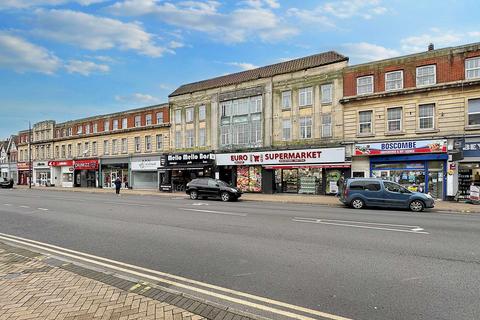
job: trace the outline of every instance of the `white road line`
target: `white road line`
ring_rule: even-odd
[[[11,204],[6,203],[6,204],[3,205],[7,206],[12,206],[12,204]]]
[[[50,209],[44,208],[37,208],[38,210],[47,211]]]
[[[179,208],[180,210],[189,211],[199,212],[216,214],[227,215],[236,216],[240,216],[244,217],[248,215],[247,214],[239,213],[234,213],[218,211],[207,210],[195,209],[183,208]]]
[[[295,312],[301,312],[333,320],[351,320],[351,319],[336,315],[286,303],[238,291],[209,284],[194,280],[128,264],[121,262],[60,247],[11,235],[0,233],[0,239],[7,241],[12,242],[65,256],[95,264],[119,271],[124,272],[155,281],[159,281],[168,284],[228,301],[289,317],[294,319],[305,320],[314,320],[316,319],[287,311],[282,310],[257,303],[233,297],[177,282],[163,278],[132,270],[133,269],[162,276],[226,293],[289,309]],[[130,269],[127,269],[117,266],[122,266]]]
[[[363,225],[359,225],[344,223],[324,222],[323,220],[319,219],[313,219],[309,220],[305,219],[295,219],[295,218],[291,220],[295,222],[308,223],[313,223],[318,224],[331,225],[349,227],[367,229],[380,230],[398,232],[412,233],[419,234],[429,234],[428,232],[420,231],[424,229],[417,226],[415,226],[415,228],[407,230],[390,228],[378,227]]]
[[[25,208],[30,208],[30,207],[25,205],[21,205],[18,207]]]
[[[294,217],[294,219],[313,220],[318,220],[326,222],[345,223],[364,224],[368,225],[387,226],[403,227],[410,228],[415,228],[419,226],[404,225],[396,224],[390,224],[378,223],[359,221],[343,220],[339,220],[325,219],[319,218],[299,217]]]

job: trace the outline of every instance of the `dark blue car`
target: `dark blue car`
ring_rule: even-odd
[[[403,208],[418,212],[422,211],[426,208],[434,208],[434,200],[430,195],[418,192],[412,192],[397,183],[380,179],[372,178],[359,178],[357,179],[347,179],[345,183],[342,187],[342,191],[340,195],[340,201],[346,205],[356,209],[360,209],[366,207]]]

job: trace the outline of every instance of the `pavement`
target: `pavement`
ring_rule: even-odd
[[[142,282],[133,282],[114,275],[96,271],[66,262],[53,259],[40,253],[8,245],[0,241],[0,320],[21,320],[36,319],[59,320],[82,320],[97,319],[124,320],[137,319],[152,320],[156,319],[169,320],[199,320],[204,319],[227,320],[250,320],[251,318],[172,291],[154,287],[150,284],[146,284]]]
[[[94,193],[15,189],[0,191],[0,241],[36,247],[41,252],[68,258],[74,262],[145,281],[231,309],[275,320],[292,319],[402,319],[450,319],[463,320],[480,319],[479,293],[480,289],[480,215],[433,212],[414,213],[403,210],[355,210],[343,207],[307,204],[249,201],[226,203],[219,201],[192,201],[171,193],[165,196],[128,194],[117,196],[112,192]]]
[[[287,194],[270,194],[244,193],[241,199],[244,201],[258,201],[271,202],[290,203],[307,204],[324,205],[340,207],[343,206],[335,196],[313,195]],[[473,213],[480,213],[480,205],[478,205],[462,202],[445,201],[437,200],[435,203],[435,208],[428,210],[432,212],[453,212],[466,214]],[[100,188],[71,188],[49,187],[32,187],[35,189],[50,191],[81,192],[92,193],[111,193],[115,190]],[[186,193],[167,193],[154,190],[132,189],[122,189],[121,193],[131,195],[152,195],[168,197],[174,196],[177,197],[187,197]],[[25,189],[29,186],[19,186],[14,187],[20,189]]]

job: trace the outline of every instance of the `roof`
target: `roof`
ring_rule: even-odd
[[[0,149],[2,149],[2,148],[6,151],[7,151],[8,145],[8,140],[4,140],[6,141],[0,141]]]
[[[313,55],[297,59],[279,63],[241,72],[231,74],[210,79],[183,85],[176,89],[169,97],[176,96],[188,93],[241,83],[244,82],[258,79],[271,77],[277,75],[303,70],[330,64],[344,61],[348,61],[348,57],[342,55],[334,51],[330,51]]]

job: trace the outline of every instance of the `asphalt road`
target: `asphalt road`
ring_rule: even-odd
[[[252,202],[191,201],[187,199],[149,196],[80,193],[33,190],[0,190],[0,232],[44,242],[165,272],[354,319],[480,319],[480,215],[471,215],[428,213],[414,214],[407,211],[359,210],[312,205]]]

